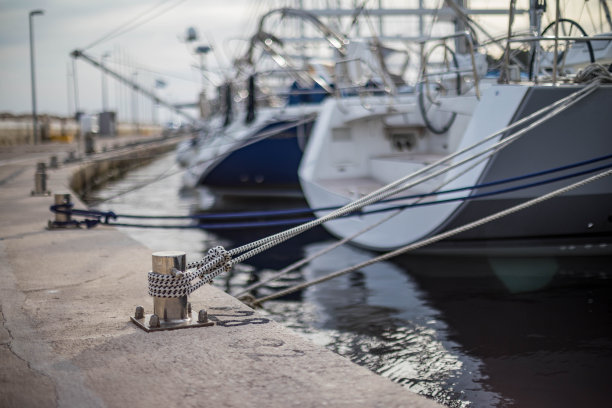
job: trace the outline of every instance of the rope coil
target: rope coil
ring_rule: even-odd
[[[598,81],[601,83],[612,83],[612,74],[610,70],[612,68],[612,64],[609,69],[598,63],[594,63],[589,65],[582,70],[577,73],[574,79],[574,83],[588,83]]]

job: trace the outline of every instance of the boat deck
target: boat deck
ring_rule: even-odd
[[[371,177],[355,177],[351,178],[325,179],[318,180],[320,185],[327,190],[341,196],[353,199],[362,197],[379,188],[383,187],[385,184]]]
[[[394,153],[392,154],[380,155],[370,158],[370,175],[359,177],[352,177],[329,179],[321,179],[317,181],[323,188],[335,194],[352,199],[360,198],[398,179],[421,169],[426,166],[439,160],[444,157],[443,155],[404,153]],[[432,191],[440,185],[442,181],[441,175],[437,177],[415,186],[410,189],[411,192],[418,194]]]

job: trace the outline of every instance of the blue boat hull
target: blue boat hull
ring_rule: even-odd
[[[313,121],[289,128],[278,134],[250,143],[248,141],[228,154],[220,158],[207,169],[200,178],[199,183],[216,193],[227,195],[269,195],[294,196],[302,194],[297,173],[306,141],[312,127]],[[257,139],[258,135],[267,132],[273,132],[275,128],[281,128],[287,126],[288,122],[278,122],[264,127],[250,139]]]

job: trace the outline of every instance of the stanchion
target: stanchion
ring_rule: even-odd
[[[50,163],[49,167],[52,169],[56,169],[59,168],[58,156],[54,155],[50,157]]]
[[[77,156],[75,151],[69,151],[67,156],[64,161],[65,164],[73,163],[81,160],[80,157]]]
[[[55,220],[49,220],[47,227],[49,230],[60,229],[73,229],[80,228],[79,223],[72,220],[70,212],[73,204],[71,202],[71,194],[54,194],[54,202],[55,208],[60,211],[55,211]]]
[[[47,190],[47,186],[46,181],[47,183],[46,164],[43,162],[37,163],[36,171],[34,177],[34,190],[30,191],[32,196],[49,196],[51,193]]]

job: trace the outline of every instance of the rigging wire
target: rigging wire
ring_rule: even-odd
[[[597,24],[594,19],[591,11],[589,6],[587,4],[586,9],[593,31],[597,30]],[[586,5],[586,2],[585,3]]]
[[[136,17],[129,20],[91,43],[82,49],[83,52],[101,43],[117,37],[135,29],[143,25],[169,11],[184,2],[186,0],[179,0],[165,8],[152,15],[149,15],[159,8],[172,0],[162,0],[162,1],[151,7],[141,14]]]
[[[178,73],[166,72],[160,69],[145,66],[142,63],[130,64],[114,59],[109,62],[115,65],[146,72],[165,77],[172,78],[195,83],[200,83],[200,81],[194,79],[186,76],[184,76]]]

